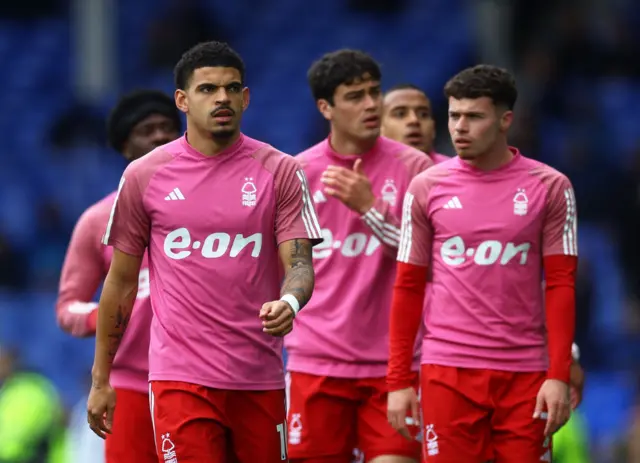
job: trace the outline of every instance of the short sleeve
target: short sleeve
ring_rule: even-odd
[[[397,260],[401,262],[421,266],[428,266],[431,261],[431,255],[433,235],[432,227],[428,218],[427,204],[428,190],[421,175],[412,180],[406,193],[403,204],[400,241]]]
[[[150,222],[143,203],[143,196],[135,170],[130,168],[134,165],[130,165],[122,176],[112,208],[103,239],[103,244],[111,246],[127,254],[142,257],[149,242],[150,228]]]
[[[542,236],[542,246],[543,256],[556,255],[565,255],[578,256],[577,233],[577,217],[576,202],[573,188],[569,180],[565,176],[561,175],[553,179],[549,184],[546,205],[546,211]]]
[[[313,202],[311,197],[307,180],[303,170],[293,158],[287,156],[282,159],[275,173],[276,208],[275,227],[276,240],[278,244],[288,240],[305,238],[316,244],[322,241],[321,230]]]

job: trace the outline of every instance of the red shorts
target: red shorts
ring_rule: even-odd
[[[489,370],[457,368],[423,364],[421,372],[421,392],[423,423],[424,462],[445,463],[481,463],[487,461],[498,463],[537,463],[551,460],[551,441],[544,436],[546,420],[533,418],[537,395],[546,377],[546,372],[523,373]]]
[[[387,418],[387,387],[385,378],[349,379],[318,376],[295,372],[291,372],[289,378],[289,398],[288,425],[289,453],[292,461],[322,459],[324,463],[341,462],[350,462],[355,448],[360,449],[367,461],[379,456],[393,455],[409,457],[418,460],[420,456],[420,442],[406,440],[389,425]],[[416,374],[416,388],[419,382]]]
[[[112,434],[107,434],[105,445],[105,463],[155,463],[157,460],[151,416],[149,405],[149,394],[118,388],[116,390],[117,404],[114,415]]]
[[[257,463],[280,463],[287,460],[285,390],[254,391],[220,390],[183,382],[163,381],[151,381],[151,404],[153,412],[157,454],[157,460],[161,463]]]

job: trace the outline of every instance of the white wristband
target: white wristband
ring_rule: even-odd
[[[298,313],[300,309],[300,305],[299,302],[296,297],[290,294],[285,294],[279,299],[282,301],[286,302],[290,305],[293,310],[294,314],[294,318]]]
[[[572,346],[572,356],[574,361],[579,361],[580,357],[580,351],[578,345],[575,343],[573,343]]]

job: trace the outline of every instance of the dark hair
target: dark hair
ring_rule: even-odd
[[[175,125],[176,130],[180,133],[182,124],[178,110],[172,97],[160,91],[154,90],[138,90],[127,94],[122,97],[111,111],[107,121],[107,135],[109,143],[116,151],[121,152],[128,137],[135,126],[144,119],[153,114],[159,114],[165,116],[171,120]]]
[[[326,54],[312,64],[307,73],[307,77],[311,91],[315,100],[326,99],[330,104],[334,104],[334,95],[337,87],[343,84],[351,84],[365,78],[377,81],[381,80],[381,72],[379,64],[370,56],[362,51],[347,49],[343,49]]]
[[[483,97],[487,97],[491,99],[495,106],[504,106],[511,110],[514,108],[517,98],[517,90],[515,80],[512,74],[505,69],[490,65],[483,64],[468,68],[462,71],[450,79],[446,84],[444,89],[444,93],[447,98],[452,97],[456,99],[475,99]]]
[[[228,67],[233,68],[239,71],[243,84],[245,77],[245,66],[243,61],[239,54],[226,43],[214,41],[199,43],[184,53],[174,69],[174,81],[177,89],[184,89],[188,86],[194,70],[204,67]]]
[[[402,84],[397,84],[393,86],[389,89],[387,90],[386,94],[388,94],[395,91],[404,90],[415,90],[420,92],[426,95],[426,92],[421,88],[416,85],[409,83],[400,83]]]

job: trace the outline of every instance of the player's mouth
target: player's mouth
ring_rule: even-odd
[[[379,116],[375,115],[367,117],[363,119],[363,123],[365,127],[371,129],[378,128],[380,124],[380,120]]]
[[[424,140],[423,134],[417,131],[413,131],[415,132],[410,132],[403,138],[405,138],[405,142],[411,146],[420,146],[423,144]]]
[[[212,112],[212,115],[216,122],[224,124],[227,123],[231,122],[232,119],[234,114],[233,110],[226,108],[222,108]]]
[[[454,140],[454,144],[456,148],[465,149],[465,148],[469,148],[471,145],[471,140],[466,138],[455,138]]]

